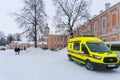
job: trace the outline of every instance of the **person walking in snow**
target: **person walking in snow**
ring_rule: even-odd
[[[16,55],[17,55],[17,48],[16,46],[14,50]]]
[[[24,50],[25,52],[26,48],[24,45]]]
[[[18,54],[19,56],[20,50],[19,46],[17,49]]]

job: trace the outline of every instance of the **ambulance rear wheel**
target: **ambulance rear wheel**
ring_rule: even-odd
[[[68,55],[69,61],[73,61],[73,60],[71,55]]]
[[[86,66],[86,69],[93,71],[94,69],[90,61],[86,61],[85,68]]]

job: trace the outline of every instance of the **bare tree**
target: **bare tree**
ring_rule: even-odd
[[[9,34],[7,37],[7,44],[9,44],[13,41],[15,40],[14,37],[14,35],[13,34]]]
[[[37,38],[38,34],[42,33],[43,31],[44,23],[46,15],[44,9],[44,4],[42,0],[24,0],[24,4],[25,4],[24,8],[20,11],[23,11],[19,14],[15,13],[16,17],[17,16],[16,20],[21,28],[25,29],[24,30],[23,32],[28,33],[26,34],[32,33],[33,37],[32,35],[33,40],[34,38],[35,48],[37,48]]]
[[[17,41],[21,41],[21,34],[20,33],[16,33],[15,35],[14,33],[14,39]]]
[[[69,32],[70,37],[73,37],[73,28],[79,26],[81,23],[89,18],[89,12],[88,14],[89,10],[88,11],[90,4],[90,0],[53,0],[54,3],[57,9],[56,10],[56,14],[55,19],[56,23],[55,21],[57,28],[62,28],[60,27],[64,28],[62,27],[67,27],[67,32]]]
[[[5,35],[1,30],[0,33],[0,46],[5,46],[6,44],[6,39]]]
[[[13,41],[21,41],[21,34],[19,33],[15,33],[17,34],[10,34],[6,37],[7,39],[7,44],[9,44]]]

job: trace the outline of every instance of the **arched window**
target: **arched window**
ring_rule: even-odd
[[[97,33],[98,31],[98,24],[97,20],[94,24],[94,33]]]
[[[89,24],[88,26],[88,33],[92,32],[91,31],[91,28]]]
[[[105,17],[104,19],[103,17],[102,22],[102,30],[106,30],[106,22],[107,22]]]

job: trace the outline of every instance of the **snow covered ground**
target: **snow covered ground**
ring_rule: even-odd
[[[21,51],[20,55],[15,55],[14,51],[12,50],[0,51],[0,80],[120,80],[120,68],[110,71],[89,71],[83,66],[76,63],[72,62],[69,61],[66,54],[67,52],[67,50],[65,49],[62,50],[57,52],[46,50],[44,51],[40,49],[39,49],[30,48],[25,51]]]

